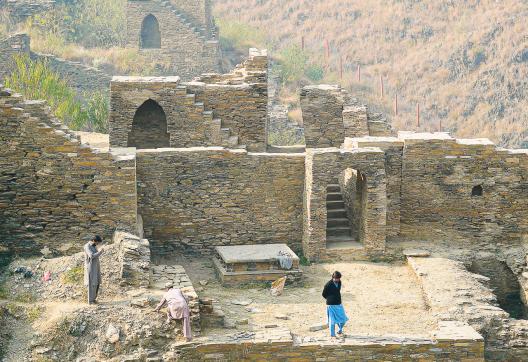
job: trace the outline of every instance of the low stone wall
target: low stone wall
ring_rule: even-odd
[[[68,85],[77,91],[77,96],[82,100],[85,93],[89,94],[96,92],[109,93],[112,76],[96,68],[87,66],[81,63],[67,60],[57,57],[53,55],[36,53],[32,52],[31,57],[32,59],[46,62],[51,69],[58,74],[68,83]]]
[[[361,361],[365,360],[382,361],[416,360],[425,361],[484,361],[484,343],[481,336],[468,326],[454,323],[447,323],[440,326],[434,340],[420,339],[380,337],[348,337],[339,343],[329,340],[318,340],[308,337],[304,338],[291,335],[290,331],[262,332],[250,333],[245,335],[211,339],[207,342],[182,345],[178,352],[179,360],[186,361],[288,361]]]
[[[149,240],[154,255],[163,255],[174,251],[211,252],[214,246],[231,245],[285,243],[299,252],[302,232],[302,200],[304,181],[304,154],[255,154],[240,150],[226,150],[219,148],[189,148],[191,149],[137,151],[138,208],[143,220],[145,235]]]
[[[16,55],[30,54],[30,39],[28,35],[24,34],[16,34],[0,41],[0,84],[7,76],[11,74],[13,68],[12,67],[13,57]]]
[[[41,101],[24,101],[22,97],[0,87],[0,190],[0,234],[4,236],[2,242],[11,253],[36,253],[45,246],[57,253],[76,252],[83,241],[97,233],[110,239],[117,227],[125,231],[136,232],[136,208],[135,155],[122,155],[116,152],[101,152],[81,144],[77,136],[50,115],[49,108]]]

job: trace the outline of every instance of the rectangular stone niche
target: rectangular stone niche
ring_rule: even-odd
[[[299,257],[285,244],[264,244],[262,245],[220,246],[215,248],[216,255],[213,259],[216,271],[222,283],[226,286],[234,286],[262,282],[268,282],[273,281],[283,276],[288,276],[288,283],[299,283],[302,277],[302,272],[299,268]],[[280,260],[281,255],[290,255],[292,261],[292,265],[291,269],[285,269],[281,267]]]

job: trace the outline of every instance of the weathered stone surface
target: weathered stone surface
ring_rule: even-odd
[[[141,49],[141,40],[142,25],[145,18],[150,15],[154,16],[158,22],[161,39],[161,47],[141,50],[143,54],[158,62],[168,64],[172,74],[176,74],[186,80],[205,72],[220,72],[220,49],[217,37],[217,31],[212,18],[210,0],[192,1],[172,0],[174,1],[148,0],[137,1],[132,0],[127,2],[127,46]]]
[[[116,228],[126,231],[137,232],[136,219],[137,203],[135,177],[135,155],[101,152],[81,144],[76,135],[50,115],[49,108],[41,101],[23,101],[22,96],[3,91],[0,98],[0,155],[0,232],[11,253],[35,253],[47,246],[47,253],[65,253],[78,250],[83,241],[97,233],[109,240]]]

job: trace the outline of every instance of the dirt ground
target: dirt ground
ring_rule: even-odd
[[[345,329],[347,335],[357,335],[386,336],[390,335],[424,337],[430,337],[436,325],[435,319],[427,309],[423,299],[421,291],[408,266],[362,262],[321,264],[303,267],[305,282],[303,287],[286,286],[283,296],[275,297],[271,296],[268,289],[263,287],[225,288],[216,280],[211,262],[202,259],[191,261],[179,260],[178,263],[184,266],[200,297],[209,297],[219,302],[228,320],[236,324],[238,330],[255,330],[273,326],[289,328],[294,334],[306,336],[321,337],[327,335],[328,331],[309,332],[310,326],[326,322],[326,308],[321,293],[323,285],[329,280],[332,272],[338,269],[343,275],[343,304],[350,319]],[[233,305],[233,301],[252,301],[248,306]],[[207,281],[207,285],[201,286],[200,281]]]

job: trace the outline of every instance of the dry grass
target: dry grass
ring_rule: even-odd
[[[528,140],[528,116],[525,111],[528,105],[528,8],[525,1],[504,0],[434,1],[338,0],[218,0],[215,12],[224,21],[237,21],[261,30],[278,49],[301,43],[301,37],[305,39],[306,48],[316,61],[328,66],[323,82],[338,81],[366,100],[375,102],[379,108],[392,112],[393,96],[398,93],[401,114],[392,120],[397,128],[417,128],[414,123],[416,104],[420,103],[422,111],[422,130],[437,130],[441,121],[444,127],[461,137],[484,136],[508,145],[519,145],[524,139]],[[379,75],[385,80],[385,99],[378,98]],[[345,74],[342,81],[339,76],[339,60],[342,55],[344,62]],[[323,45],[326,38],[330,46],[330,59],[325,59]],[[359,64],[362,68],[362,82],[356,82],[356,69]]]

